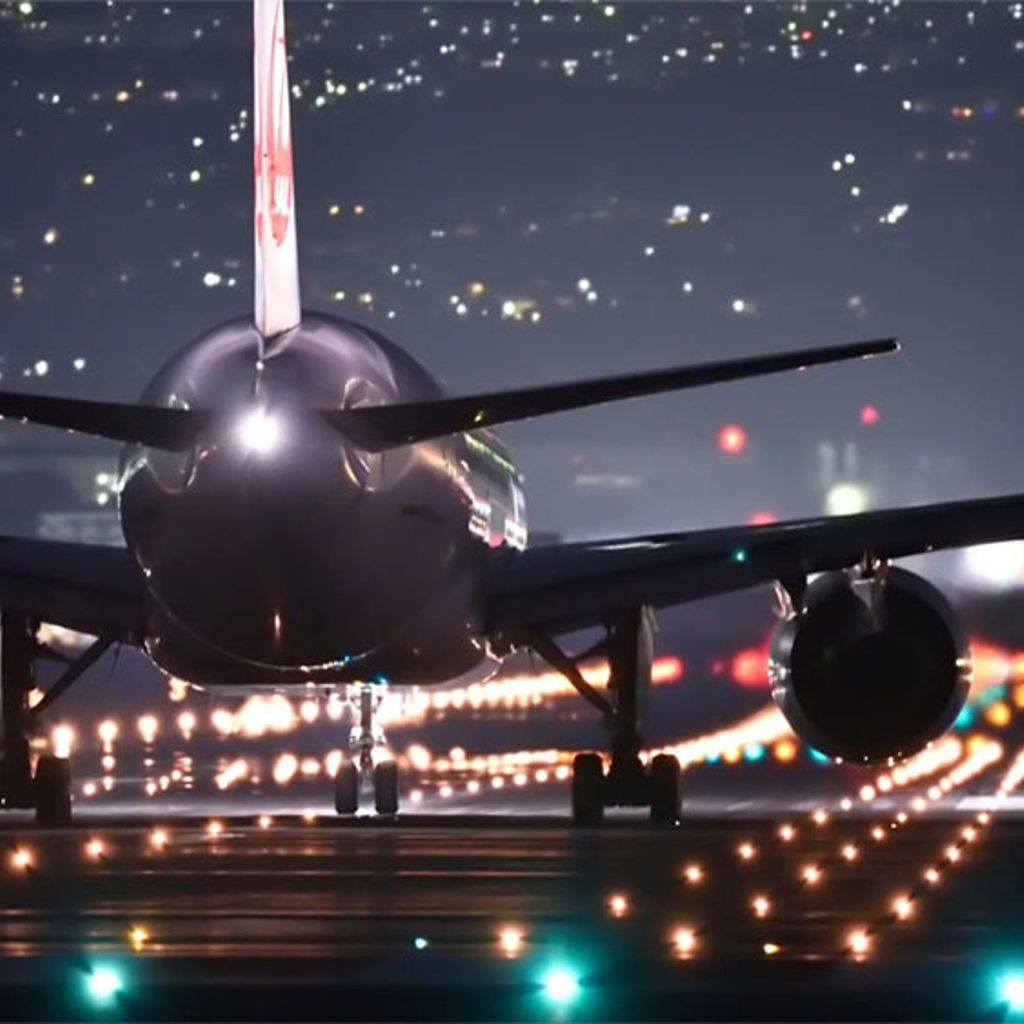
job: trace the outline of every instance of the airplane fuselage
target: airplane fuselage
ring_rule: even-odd
[[[143,572],[149,601],[146,651],[161,667],[178,677],[200,684],[274,685],[311,682],[381,681],[424,684],[493,670],[497,663],[487,648],[477,587],[479,560],[489,546],[525,546],[526,522],[520,478],[502,446],[488,433],[463,434],[374,453],[359,448],[315,411],[438,399],[444,393],[433,377],[401,348],[366,327],[326,316],[305,314],[300,326],[268,342],[261,356],[259,335],[249,317],[231,321],[201,336],[163,367],[142,398],[147,405],[216,411],[210,428],[195,446],[181,453],[131,446],[122,455],[119,511],[126,542]]]

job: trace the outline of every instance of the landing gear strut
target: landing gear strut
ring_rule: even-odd
[[[652,823],[671,824],[679,819],[681,799],[681,773],[678,761],[673,755],[657,754],[646,768],[640,758],[642,742],[638,727],[640,689],[650,683],[653,651],[652,614],[649,609],[640,607],[621,614],[608,625],[606,638],[602,643],[574,658],[567,655],[547,637],[535,637],[530,640],[538,653],[564,674],[582,696],[601,711],[610,730],[610,755],[607,773],[601,757],[594,753],[578,754],[573,763],[572,813],[577,824],[600,824],[607,806],[649,806]],[[609,700],[588,685],[577,667],[583,659],[602,653],[608,657],[610,669]]]
[[[19,611],[5,609],[0,615],[0,690],[3,720],[2,736],[3,744],[0,754],[0,797],[5,808],[35,808],[37,823],[49,826],[61,826],[71,823],[71,777],[69,760],[48,755],[39,758],[34,779],[31,772],[28,735],[31,714],[28,704],[28,693],[34,686],[37,622]]]
[[[0,608],[0,713],[2,717],[2,745],[0,749],[0,806],[7,808],[34,808],[37,822],[45,826],[63,826],[70,823],[72,782],[70,759],[49,754],[39,756],[33,777],[29,749],[29,737],[41,712],[68,690],[80,677],[112,644],[112,638],[99,637],[78,659],[70,660],[49,651],[36,640],[39,622],[18,609]],[[29,709],[28,694],[35,686],[35,662],[41,653],[69,662],[66,670],[33,708]]]
[[[6,808],[29,808],[35,806],[28,737],[28,693],[33,688],[35,635],[34,623],[26,616],[16,611],[4,610],[0,615],[0,694],[2,698],[2,733],[3,745],[0,751],[0,795]]]
[[[373,721],[380,699],[369,684],[359,684],[356,689],[358,724],[352,731],[351,745],[354,757],[341,765],[335,779],[335,807],[338,814],[346,815],[356,813],[359,804],[360,790],[372,788],[376,813],[380,815],[392,816],[397,813],[399,802],[397,763],[392,760],[381,760],[374,764],[374,749],[385,747],[384,732]]]

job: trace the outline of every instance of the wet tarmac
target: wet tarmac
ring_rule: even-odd
[[[574,829],[563,815],[499,813],[342,820],[279,805],[273,818],[228,813],[229,803],[81,814],[72,830],[42,831],[18,814],[0,817],[2,906],[0,917],[0,1012],[5,1018],[204,1019],[1012,1019],[1015,971],[1024,977],[1024,888],[1019,881],[1024,821],[1012,800],[990,817],[985,799],[965,796],[901,821],[895,808],[874,805],[816,815],[805,808],[758,817],[756,807],[688,817],[676,828],[655,830],[634,814],[615,816],[601,830]]]

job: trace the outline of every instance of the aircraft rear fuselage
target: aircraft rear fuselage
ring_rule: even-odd
[[[317,411],[438,399],[444,393],[429,372],[396,345],[365,327],[309,313],[298,327],[270,341],[260,358],[260,337],[249,317],[229,322],[201,336],[163,368],[143,395],[146,405],[214,410],[217,416],[198,443],[181,454],[138,446],[126,449],[122,461],[120,511],[126,541],[144,573],[151,602],[150,654],[166,671],[194,682],[228,684],[384,679],[397,682],[434,682],[463,675],[487,661],[475,571],[487,546],[525,544],[525,515],[518,475],[493,436],[461,435],[372,453],[351,442]]]

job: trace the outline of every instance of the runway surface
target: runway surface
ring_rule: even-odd
[[[404,773],[404,812],[396,821],[333,816],[330,781],[353,717],[329,702],[174,693],[131,661],[71,692],[39,741],[39,751],[74,746],[76,822],[72,830],[40,831],[25,811],[0,813],[0,1017],[5,1019],[548,1020],[802,1019],[1009,1020],[1024,1016],[1023,754],[1019,712],[1024,708],[1024,653],[1015,623],[978,659],[975,703],[955,734],[899,766],[868,768],[828,764],[798,743],[766,704],[760,621],[751,611],[746,653],[715,639],[738,626],[718,605],[650,698],[647,735],[651,745],[671,744],[686,762],[684,819],[676,829],[652,830],[641,812],[613,813],[602,830],[575,830],[568,821],[568,776],[574,751],[601,747],[606,738],[595,717],[560,680],[526,666],[482,688],[397,697],[387,710],[388,741]],[[664,650],[682,651],[663,630]]]
[[[1024,967],[1024,886],[1019,885],[1024,822],[1004,804],[997,815],[981,809],[992,801],[971,797],[900,821],[895,805],[757,817],[688,818],[675,829],[655,830],[634,814],[614,817],[601,830],[574,830],[563,815],[405,816],[393,822],[280,813],[271,819],[162,812],[81,815],[73,830],[40,831],[19,814],[0,817],[4,863],[0,935],[0,998],[5,1018],[541,1019],[820,1018],[857,1019],[1003,1019],[1014,1016],[1006,982]]]

